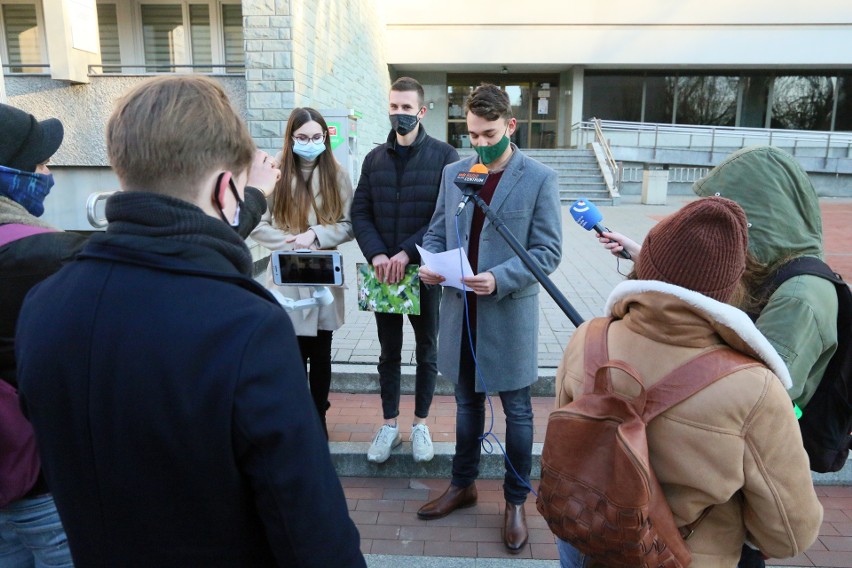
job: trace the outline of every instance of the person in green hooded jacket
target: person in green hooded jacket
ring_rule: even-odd
[[[749,251],[752,262],[746,278],[752,294],[758,296],[761,283],[782,265],[795,258],[809,256],[824,260],[821,217],[817,194],[806,172],[794,158],[778,148],[769,146],[752,146],[734,152],[692,186],[699,197],[720,196],[736,201],[746,212],[749,224]],[[786,281],[767,299],[754,298],[759,302],[748,310],[759,313],[756,324],[788,366],[793,382],[788,394],[799,408],[804,409],[814,393],[837,347],[837,324],[838,302],[836,290],[832,282],[813,275],[799,275]],[[604,233],[601,241],[614,255],[625,248],[635,258],[641,251],[640,245],[619,233]]]

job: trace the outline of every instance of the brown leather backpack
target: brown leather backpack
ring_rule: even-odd
[[[721,378],[741,369],[761,364],[727,347],[721,347],[698,356],[670,373],[647,390],[637,370],[628,364],[608,357],[607,332],[612,318],[598,318],[590,321],[584,347],[585,382],[582,396],[550,414],[541,460],[541,479],[536,506],[553,533],[590,557],[593,563],[615,568],[679,568],[691,565],[691,555],[685,541],[710,510],[706,509],[698,519],[686,526],[678,528],[649,461],[646,426],[653,418]],[[640,387],[639,395],[632,399],[613,392],[610,373],[611,368],[619,369],[634,379]]]

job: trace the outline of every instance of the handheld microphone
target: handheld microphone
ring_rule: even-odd
[[[472,194],[479,190],[485,184],[488,177],[488,170],[482,163],[475,163],[467,172],[463,171],[458,173],[454,182],[463,192],[464,196],[458,207],[455,215],[459,216],[466,204],[470,201]]]
[[[582,227],[587,230],[594,230],[600,237],[605,232],[610,230],[601,224],[602,219],[602,215],[598,208],[592,203],[583,199],[579,199],[573,204],[570,209],[571,214],[575,221]],[[623,249],[617,254],[624,259],[631,259],[632,257],[626,250]]]

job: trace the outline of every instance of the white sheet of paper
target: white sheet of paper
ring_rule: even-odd
[[[421,256],[422,264],[434,272],[444,277],[445,281],[440,285],[445,286],[451,286],[460,289],[464,289],[461,280],[464,277],[474,276],[473,272],[468,259],[463,250],[459,248],[439,253],[432,253],[417,245],[417,249]]]

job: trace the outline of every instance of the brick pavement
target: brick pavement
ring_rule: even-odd
[[[400,555],[408,557],[499,558],[507,560],[529,559],[556,560],[558,556],[552,535],[535,507],[534,495],[530,497],[525,506],[530,534],[530,544],[517,555],[510,555],[502,545],[501,534],[502,512],[504,504],[500,480],[477,480],[479,498],[476,506],[455,512],[444,519],[424,521],[417,518],[416,512],[422,504],[440,495],[447,486],[448,480],[345,477],[341,479],[351,516],[360,530],[362,551],[369,555]],[[769,566],[818,567],[852,568],[852,487],[818,486],[817,492],[826,512],[818,540],[805,552],[793,558],[767,561]],[[407,559],[397,565],[417,566]],[[547,566],[558,567],[558,561]]]

